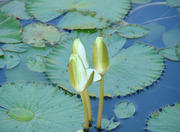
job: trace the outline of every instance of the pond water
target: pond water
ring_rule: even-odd
[[[112,99],[105,99],[104,104],[104,109],[103,116],[104,116],[110,119],[114,114],[113,109],[114,111],[115,104],[124,100],[129,100],[134,102],[136,106],[136,112],[134,116],[130,118],[121,120],[121,125],[117,128],[111,131],[114,132],[145,132],[144,128],[146,127],[146,121],[149,115],[156,110],[160,109],[168,104],[172,105],[176,102],[180,103],[180,62],[172,61],[165,59],[166,68],[164,70],[163,74],[159,80],[155,83],[144,90],[132,95],[124,97],[116,97]],[[169,30],[174,29],[180,29],[180,12],[178,12],[176,8],[169,7],[168,5],[158,4],[153,5],[145,6],[138,4],[133,4],[132,10],[126,18],[125,21],[129,23],[136,24],[144,25],[146,27],[148,24],[155,23],[159,24],[165,27],[165,29],[157,39],[150,41],[144,38],[128,40],[125,45],[124,48],[128,47],[136,42],[141,42],[149,44],[147,45],[152,45],[159,49],[165,47],[165,46],[162,40],[162,33]],[[98,103],[98,99],[92,99],[91,103],[92,103],[93,117],[96,121],[97,115]],[[5,69],[0,69],[0,85],[6,82]],[[21,21],[22,26],[26,25],[33,22],[38,22],[36,21],[25,21]],[[48,23],[56,25],[60,18],[60,17]],[[96,129],[92,128],[89,130],[92,132],[96,132]],[[155,0],[152,2],[162,2],[162,0]]]

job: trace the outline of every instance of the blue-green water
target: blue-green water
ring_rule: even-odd
[[[149,115],[156,110],[169,104],[173,105],[176,101],[180,103],[180,62],[175,62],[165,59],[166,67],[163,74],[159,80],[155,83],[144,90],[130,96],[124,97],[116,97],[112,99],[105,99],[104,104],[104,109],[103,116],[110,118],[114,115],[113,110],[116,104],[121,101],[125,100],[129,100],[134,102],[136,106],[136,114],[132,117],[128,119],[121,120],[121,124],[118,128],[113,130],[112,132],[145,132],[144,128],[146,127],[146,121]],[[176,8],[169,7],[165,5],[155,5],[149,6],[136,10],[140,5],[133,4],[132,10],[125,20],[129,23],[136,24],[144,25],[145,26],[153,22],[157,23],[164,26],[166,31],[173,29],[180,29],[180,12],[177,11]],[[138,41],[152,45],[159,49],[165,47],[162,40],[162,36],[159,36],[156,40],[149,42],[143,38],[138,39],[134,39],[128,40],[124,48],[126,48]],[[92,99],[93,117],[95,121],[97,117],[98,99]],[[4,74],[5,68],[0,71],[0,83],[1,85],[6,82],[6,78]],[[34,20],[22,21],[21,22],[22,26],[26,25],[33,22],[38,22]],[[56,25],[58,21],[62,18],[60,17],[48,23]],[[97,129],[91,128],[90,132],[95,132]],[[152,1],[155,2],[159,2],[156,0]]]

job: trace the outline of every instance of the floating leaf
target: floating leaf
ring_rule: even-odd
[[[177,44],[180,40],[180,36],[179,38],[180,33],[180,29],[173,29],[171,30],[170,30],[166,32],[164,32],[163,37],[164,38],[162,38],[165,45],[167,47],[175,46],[175,44]]]
[[[49,25],[38,23],[33,23],[28,25],[24,28],[23,33],[23,41],[26,43],[31,45],[35,47],[45,47],[46,44],[49,44],[53,46],[54,45],[59,41],[61,36],[59,31],[58,30],[58,29],[51,25]]]
[[[130,0],[134,3],[139,4],[143,4],[151,2],[153,0]]]
[[[136,44],[127,49],[121,50],[120,54],[117,55],[119,49],[121,49],[125,42],[119,35],[113,34],[112,37],[108,36],[104,37],[105,41],[109,53],[110,59],[110,68],[108,72],[105,77],[105,89],[104,91],[106,96],[115,96],[119,95],[124,96],[136,92],[137,90],[141,90],[147,86],[151,85],[160,77],[162,72],[164,68],[163,57],[159,55],[157,51],[153,47],[141,44]],[[84,45],[87,52],[88,60],[91,68],[92,66],[92,54],[93,44],[97,36],[100,36],[96,33],[91,35],[81,33],[83,34],[77,35],[71,39],[64,42],[60,42],[61,45],[58,46],[48,55],[46,65],[46,73],[49,79],[54,83],[59,85],[66,89],[75,93],[69,81],[68,67],[69,59],[72,50],[71,49],[74,38],[80,38]],[[98,89],[99,83],[94,83],[90,86],[89,91],[90,93],[97,96],[98,94]]]
[[[124,25],[119,27],[117,30],[117,32],[118,32],[120,36],[127,38],[139,38],[145,36],[148,32],[149,31],[145,28],[139,25],[133,24],[127,24],[129,25]]]
[[[180,41],[176,46],[176,54],[179,59],[180,59]]]
[[[44,59],[46,59],[42,56],[38,56],[38,55],[34,57],[29,57],[28,61],[27,62],[27,67],[31,70],[37,72],[44,72],[45,70],[45,66]]]
[[[44,74],[42,73],[34,72],[30,70],[27,66],[27,62],[29,58],[29,57],[33,57],[34,59],[34,57],[39,55],[40,56],[45,56],[50,52],[52,48],[48,46],[47,46],[43,48],[31,47],[29,45],[28,51],[25,52],[20,54],[19,55],[21,59],[21,61],[20,65],[19,65],[15,68],[10,70],[6,70],[5,73],[6,78],[8,82],[21,81],[31,81],[31,82],[33,81],[46,82],[47,80]]]
[[[37,1],[32,0],[28,0],[27,3],[27,11],[35,17],[40,20],[44,22],[50,21],[51,20],[69,11],[69,13],[64,17],[66,18],[62,18],[63,24],[64,25],[66,25],[67,28],[69,23],[71,27],[71,30],[74,23],[76,27],[80,27],[83,24],[86,29],[89,29],[93,27],[97,28],[101,28],[104,23],[103,20],[101,24],[102,19],[106,22],[110,23],[119,21],[123,19],[130,9],[131,4],[129,0],[110,0],[112,1],[106,0],[102,1],[92,0],[85,0],[87,1],[80,0],[76,1],[72,0],[56,0],[52,1],[46,0],[35,0]],[[61,26],[61,27],[65,27],[66,26]],[[113,11],[112,9],[111,7],[113,7]],[[106,25],[103,26],[107,26],[107,23]],[[61,23],[58,24],[61,25]],[[73,19],[74,21],[71,20]]]
[[[110,131],[116,128],[120,125],[120,121],[115,122],[114,120],[113,122],[114,118],[114,117],[110,120],[106,118],[103,118],[102,121],[102,127],[101,128],[107,131]]]
[[[25,0],[15,0],[11,1],[5,4],[2,4],[4,5],[0,7],[0,9],[2,12],[6,12],[7,14],[12,15],[18,18],[24,19],[28,19],[32,18],[27,14],[25,7]]]
[[[3,50],[5,51],[14,52],[21,53],[27,51],[29,46],[26,44],[21,43],[19,44],[4,44],[2,47]]]
[[[151,115],[147,122],[147,128],[145,128],[151,131],[158,132],[179,132],[180,130],[180,104],[178,103],[177,103],[173,106],[169,106],[169,105],[166,107],[162,108],[162,110],[161,111],[157,111],[151,114]]]
[[[18,65],[20,63],[20,59],[18,55],[14,53],[6,52],[5,52],[4,56],[0,57],[0,68],[4,68],[6,66],[7,69],[11,69]]]
[[[136,110],[135,104],[132,102],[127,101],[123,101],[123,102],[118,103],[115,108],[114,111],[115,115],[119,118],[122,119],[131,117],[135,114]]]
[[[0,56],[3,56],[4,54],[4,50],[3,52],[2,48],[0,48]]]
[[[60,28],[72,30],[75,29],[88,29],[103,28],[109,25],[109,24],[104,21],[105,20],[100,20],[95,16],[93,17],[88,15],[84,16],[82,16],[82,14],[78,12],[70,12],[68,13],[64,16],[63,17],[58,24],[59,29]],[[73,22],[72,20],[73,18]]]
[[[21,42],[21,28],[20,23],[17,19],[16,21],[16,18],[12,16],[8,16],[8,15],[2,12],[0,12],[0,42],[5,43],[16,43]]]
[[[161,37],[161,36],[165,31],[165,27],[164,26],[157,23],[151,23],[144,26],[149,30],[149,33],[144,37],[144,41],[145,40],[148,42],[152,42]]]
[[[177,61],[179,61],[180,59],[180,58],[177,57],[176,52],[176,47],[174,46],[175,47],[164,48],[159,50],[159,53],[164,57],[170,60]]]
[[[7,109],[7,111],[1,110],[0,113],[1,120],[0,121],[0,131],[12,132],[18,132],[23,131],[30,132],[34,131],[41,132],[57,132],[60,130],[64,132],[72,132],[78,130],[76,129],[81,129],[81,125],[83,122],[83,110],[82,105],[80,100],[73,96],[65,95],[63,91],[53,87],[54,86],[38,83],[24,83],[18,82],[16,83],[12,83],[4,84],[0,89],[0,105]]]
[[[174,7],[179,7],[180,5],[180,0],[166,0],[167,4],[168,5]]]

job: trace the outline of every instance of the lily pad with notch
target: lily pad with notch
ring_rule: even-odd
[[[116,128],[121,124],[120,121],[114,121],[114,117],[113,116],[110,120],[106,118],[102,118],[102,127],[101,128],[107,131],[110,131]]]

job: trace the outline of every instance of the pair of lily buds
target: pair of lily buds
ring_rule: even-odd
[[[100,88],[102,92],[100,92],[100,96],[99,107],[98,115],[97,128],[101,127],[103,100],[104,92],[103,94],[104,84],[104,74],[108,71],[109,65],[109,59],[108,52],[106,46],[102,37],[97,37],[94,43],[93,52],[93,64],[95,69],[93,69],[89,68],[88,60],[87,57],[85,49],[80,39],[78,38],[74,40],[72,49],[72,53],[70,57],[69,67],[69,71],[70,81],[73,87],[80,95],[81,96],[84,108],[85,124],[85,129],[89,129],[89,124],[92,120],[92,116],[91,107],[90,101],[88,93],[88,88],[92,83],[93,82],[100,81]]]

